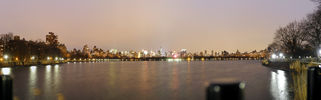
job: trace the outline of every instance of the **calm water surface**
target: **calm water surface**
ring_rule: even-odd
[[[290,100],[295,97],[292,89],[293,85],[291,74],[288,72],[268,68],[261,65],[260,61],[200,61],[188,62],[184,61],[180,62],[150,61],[145,62],[109,62],[87,63],[73,63],[56,65],[38,66],[16,68],[11,68],[11,74],[14,78],[14,97],[23,100],[27,99],[50,100],[56,99],[75,100],[157,100],[173,100],[177,99],[182,100],[205,100],[205,91],[207,84],[216,79],[231,78],[246,82],[245,96],[246,100]]]

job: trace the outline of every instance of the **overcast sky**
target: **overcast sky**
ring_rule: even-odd
[[[234,51],[238,50],[243,51],[260,50],[266,48],[269,43],[273,40],[275,30],[281,26],[283,26],[292,21],[297,20],[302,20],[308,14],[313,12],[316,5],[312,2],[308,0],[0,0],[0,33],[12,32],[28,39],[36,40],[39,39],[45,40],[45,35],[51,32],[58,34],[60,42],[65,43],[69,49],[76,48],[82,48],[85,43],[91,46],[96,45],[104,49],[117,48],[122,50],[127,49],[139,50],[144,49],[150,49],[155,50],[161,47],[168,49],[173,49],[177,50],[183,48],[187,49],[191,51],[209,49]]]

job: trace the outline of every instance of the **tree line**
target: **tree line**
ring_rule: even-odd
[[[1,39],[3,47],[2,56],[3,56],[2,60],[4,60],[7,62],[14,62],[23,65],[26,63],[34,62],[38,62],[41,63],[42,61],[46,61],[58,58],[64,58],[68,56],[68,54],[67,49],[65,45],[58,42],[51,42],[53,41],[57,41],[58,37],[51,32],[48,33],[50,34],[46,36],[49,37],[55,37],[48,40],[53,40],[51,41],[46,41],[46,42],[39,40],[34,41],[32,40],[28,40],[22,39],[18,36],[10,37],[2,37]]]

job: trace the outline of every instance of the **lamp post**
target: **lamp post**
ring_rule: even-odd
[[[9,64],[8,63],[9,56],[6,54],[3,56],[5,64]]]
[[[32,56],[30,59],[33,61],[34,59],[35,61],[35,56]]]
[[[321,55],[321,49],[319,49],[317,55],[317,59],[319,62]]]
[[[4,55],[4,59],[6,60],[10,57],[8,55]]]
[[[33,57],[30,57],[32,65],[33,63],[34,65],[35,60],[34,62],[35,58],[35,56],[31,56]]]

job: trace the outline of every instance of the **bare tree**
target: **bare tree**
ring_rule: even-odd
[[[318,5],[317,10],[313,13],[307,16],[307,19],[297,22],[296,21],[289,24],[285,27],[282,27],[277,30],[275,34],[274,43],[270,44],[268,48],[270,52],[277,52],[281,51],[295,57],[301,56],[315,56],[317,52],[317,49],[321,49],[321,0],[310,0],[317,3]]]
[[[321,40],[321,9],[319,9],[314,13],[309,15],[307,20],[303,23],[305,24],[304,27],[304,31],[308,36],[308,41],[312,47],[318,49],[316,48],[320,48]]]
[[[300,56],[300,53],[304,50],[305,44],[306,35],[303,34],[302,29],[302,24],[296,21],[289,24],[285,27],[281,27],[281,28],[277,30],[275,34],[276,34],[274,41],[274,43],[276,43],[281,47],[283,52],[287,53],[294,56],[295,57]]]

